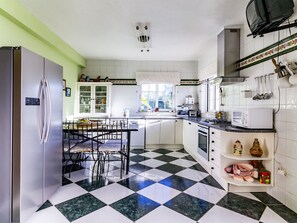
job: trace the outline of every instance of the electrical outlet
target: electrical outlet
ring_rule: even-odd
[[[278,168],[278,174],[282,175],[283,176],[287,176],[288,174],[287,175],[287,170],[282,168]]]

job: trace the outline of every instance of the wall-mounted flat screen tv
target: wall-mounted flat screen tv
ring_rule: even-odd
[[[246,9],[246,13],[247,21],[253,36],[264,34],[277,27],[290,17],[294,12],[294,4],[293,0],[251,0],[248,4]]]

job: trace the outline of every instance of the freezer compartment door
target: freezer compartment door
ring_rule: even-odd
[[[46,135],[44,147],[45,155],[44,166],[45,164],[44,177],[44,202],[62,185],[62,112],[63,94],[62,67],[46,59],[45,60],[45,78],[48,84],[47,87],[47,94],[50,94],[47,98],[51,100],[48,101],[46,106],[48,111],[46,112],[48,117],[46,117]]]
[[[43,146],[40,142],[39,122],[38,118],[40,110],[40,105],[37,103],[28,103],[27,99],[38,99],[38,93],[41,81],[43,77],[43,67],[44,59],[40,56],[22,47],[21,50],[15,51],[14,60],[14,124],[13,128],[14,142],[14,170],[19,170],[21,174],[14,173],[14,180],[20,181],[19,185],[14,182],[14,187],[21,187],[13,189],[15,193],[14,200],[20,195],[20,207],[17,207],[17,202],[15,202],[14,209],[15,210],[19,209],[20,213],[19,216],[22,223],[41,206],[43,202],[42,198],[43,192],[43,156],[44,158]],[[21,156],[19,162],[17,162],[17,155]],[[14,214],[16,219],[18,216]]]

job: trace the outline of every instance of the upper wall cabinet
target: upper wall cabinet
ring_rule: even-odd
[[[80,116],[94,117],[99,116],[109,116],[110,114],[110,95],[111,83],[107,82],[92,83],[82,82],[77,84],[78,89],[77,92],[77,114]]]

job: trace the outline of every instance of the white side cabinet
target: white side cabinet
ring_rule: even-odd
[[[210,157],[211,173],[214,178],[225,188],[223,189],[233,192],[257,192],[266,191],[268,187],[273,186],[274,178],[274,132],[234,132],[222,131],[214,128],[210,128]],[[262,184],[256,179],[252,182],[243,181],[235,180],[224,171],[225,168],[236,163],[249,163],[254,160],[261,161],[264,166],[266,170],[270,171],[270,184]],[[261,146],[264,152],[261,157],[254,157],[250,155],[249,151],[252,146],[253,142],[256,137],[259,141]],[[243,147],[243,152],[241,156],[237,156],[233,155],[233,146],[236,140],[240,140]]]
[[[175,144],[178,145],[182,145],[183,143],[183,120],[181,119],[176,119],[175,122]]]
[[[77,114],[80,116],[94,117],[99,116],[109,116],[110,114],[110,87],[113,83],[106,82],[102,82],[94,83],[96,82],[91,83],[87,82],[81,82],[77,84]]]
[[[145,120],[143,119],[129,119],[129,124],[134,124],[138,126],[138,131],[135,131],[131,132],[131,142],[130,144],[131,148],[136,149],[141,149],[145,148],[144,142],[145,126]]]
[[[190,133],[191,129],[190,131],[191,122],[186,120],[183,120],[183,140],[184,150],[185,148],[188,152],[190,149]]]
[[[184,120],[183,123],[183,144],[185,149],[193,155],[197,156],[198,155],[197,151],[198,147],[198,125],[197,123],[186,120]]]

